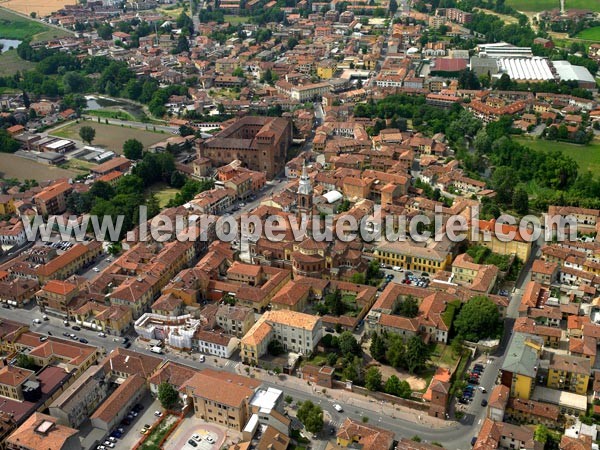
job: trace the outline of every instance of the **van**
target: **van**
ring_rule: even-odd
[[[399,272],[402,271],[402,268],[398,266],[394,266],[393,265],[392,270]]]
[[[161,354],[162,354],[162,348],[158,346],[155,346],[151,347],[150,351],[154,353]]]

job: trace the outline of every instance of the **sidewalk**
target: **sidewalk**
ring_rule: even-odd
[[[345,405],[353,406],[364,409],[395,419],[400,419],[418,424],[429,425],[437,429],[456,426],[456,422],[443,420],[433,417],[428,416],[426,411],[420,411],[399,405],[395,405],[381,401],[375,400],[353,392],[341,389],[328,389],[313,384],[309,385],[305,380],[292,376],[286,375],[284,380],[280,379],[277,375],[270,375],[264,370],[257,371],[253,368],[250,373],[255,375],[257,379],[277,384],[281,384],[284,389],[286,385],[294,389],[315,395],[320,394],[332,402],[339,402]],[[240,374],[240,365],[236,369]],[[246,372],[242,369],[243,375]],[[325,394],[321,393],[325,389]]]

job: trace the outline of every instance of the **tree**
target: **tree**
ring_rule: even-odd
[[[414,373],[420,369],[424,367],[428,357],[427,353],[427,347],[420,337],[414,335],[408,342],[406,349],[406,356],[405,354],[407,369],[408,367],[409,372]]]
[[[483,296],[477,296],[470,299],[467,303],[463,305],[459,313],[454,322],[454,326],[457,334],[466,340],[475,342],[492,336],[497,332],[499,323],[499,314],[497,306],[487,297]]]
[[[397,334],[391,334],[388,338],[386,354],[385,357],[389,364],[395,368],[404,368],[406,359],[405,345],[403,340],[401,336]]]
[[[186,177],[180,172],[176,170],[172,172],[171,178],[169,183],[172,187],[176,188],[180,188],[184,185],[186,181]]]
[[[293,401],[293,397],[291,395],[287,395],[284,397],[284,401],[288,404],[291,404]]]
[[[96,132],[94,128],[90,126],[82,126],[79,131],[79,135],[83,141],[89,143],[87,144],[91,144],[95,137]]]
[[[547,428],[545,425],[541,424],[535,428],[534,433],[534,440],[542,444],[546,444],[548,437],[549,433]]]
[[[110,40],[112,37],[112,28],[109,24],[104,24],[97,28],[97,32],[99,37],[103,40]]]
[[[524,188],[520,187],[516,189],[513,198],[513,207],[517,213],[522,214],[527,214],[529,209],[528,199],[528,195]]]
[[[29,356],[23,353],[19,353],[16,358],[16,360],[15,365],[21,368],[29,370],[35,370],[37,367],[34,360]]]
[[[14,153],[19,150],[20,146],[19,142],[14,139],[6,130],[0,128],[0,153]]]
[[[142,158],[143,152],[143,144],[136,139],[129,139],[124,142],[123,147],[123,152],[124,156],[131,160],[138,160]]]
[[[278,340],[274,339],[268,343],[268,351],[271,355],[276,356],[277,356],[281,354],[285,351],[282,343]]]
[[[291,50],[296,46],[298,45],[298,39],[294,37],[290,37],[287,42],[287,48]]]
[[[163,381],[158,387],[158,398],[163,408],[167,410],[171,409],[177,402],[179,397],[178,391],[169,383],[167,381]]]
[[[343,356],[356,355],[361,355],[361,348],[355,337],[348,331],[344,331],[339,338],[339,347],[341,352]]]
[[[381,388],[382,380],[382,376],[380,370],[376,367],[372,367],[367,370],[365,377],[365,386],[368,390],[373,391],[379,391]]]
[[[388,379],[385,384],[384,391],[389,394],[404,398],[408,398],[412,395],[412,390],[408,382],[405,380],[400,381],[396,375],[391,375]]]
[[[379,336],[378,332],[374,332],[371,340],[370,349],[370,353],[373,358],[378,361],[382,361],[385,356],[385,342],[383,338]]]
[[[419,311],[418,302],[413,296],[409,295],[405,300],[399,301],[395,304],[393,313],[401,316],[409,318],[413,318],[417,316]]]
[[[235,77],[244,77],[244,70],[240,67],[238,66],[233,70],[232,75]]]
[[[297,417],[301,422],[304,426],[308,432],[315,434],[320,432],[323,427],[323,411],[321,407],[312,403],[309,399],[308,401],[303,402],[297,412]]]

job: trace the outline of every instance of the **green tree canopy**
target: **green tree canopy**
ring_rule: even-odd
[[[366,371],[365,378],[365,386],[368,390],[373,391],[378,391],[381,389],[382,381],[382,376],[379,368],[375,367],[371,367]]]
[[[323,427],[323,411],[320,406],[316,405],[309,400],[303,402],[297,412],[297,417],[302,423],[308,432],[316,434],[320,432]]]
[[[131,160],[137,160],[142,158],[143,150],[143,144],[139,140],[135,139],[129,139],[123,143],[123,152],[124,156]]]
[[[158,398],[163,408],[168,410],[172,408],[177,402],[179,397],[178,392],[171,384],[164,380],[158,387]]]
[[[467,340],[475,342],[495,335],[498,329],[500,318],[497,306],[487,297],[483,296],[477,296],[472,298],[465,304],[464,304],[454,322],[455,329],[458,335]]]
[[[89,143],[87,144],[91,144],[95,137],[96,132],[94,128],[90,126],[82,126],[79,131],[79,135],[83,141]]]

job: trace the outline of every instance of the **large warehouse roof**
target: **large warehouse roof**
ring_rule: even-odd
[[[567,61],[561,61],[554,61],[553,64],[555,69],[561,80],[567,81],[574,80],[581,82],[588,82],[595,83],[595,80],[593,76],[586,67],[573,65]]]
[[[502,71],[507,73],[512,80],[528,80],[532,81],[551,80],[555,78],[546,59],[537,57],[533,58],[500,58],[499,61]]]

